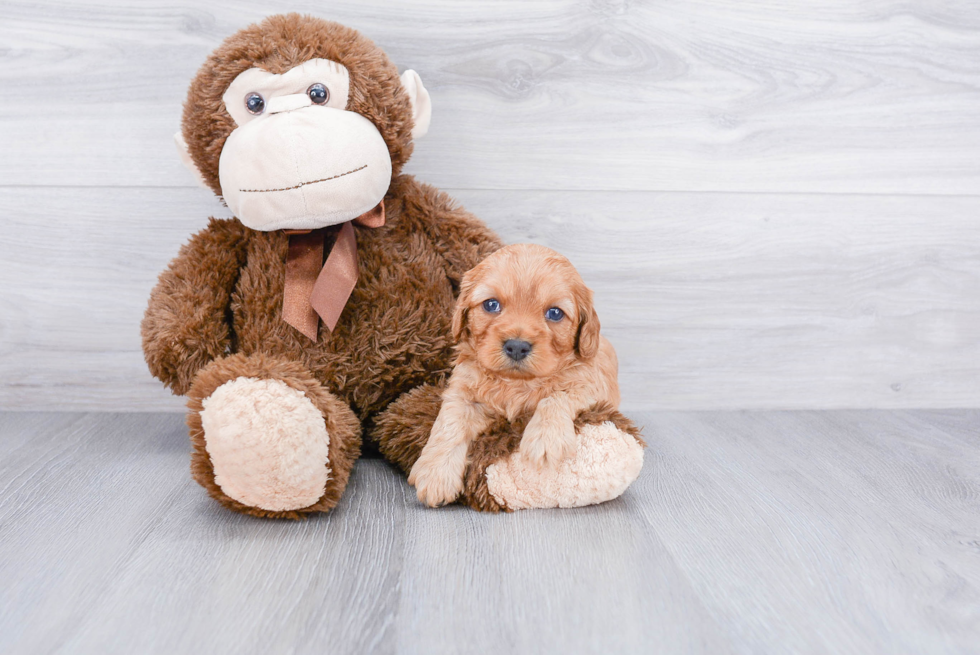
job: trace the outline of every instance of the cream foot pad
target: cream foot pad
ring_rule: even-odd
[[[555,469],[545,467],[539,468],[522,459],[520,451],[516,451],[506,459],[487,467],[486,474],[489,491],[496,501],[510,509],[577,507],[604,502],[619,497],[638,476],[643,462],[643,447],[630,435],[621,431],[610,421],[601,424],[583,426],[578,433],[578,447],[574,456],[564,461]]]
[[[206,447],[215,473],[215,482],[226,495],[246,505],[272,511],[294,510],[310,506],[322,496],[330,473],[328,451],[329,440],[323,415],[303,393],[277,380],[241,377],[223,384],[202,402],[201,417]]]

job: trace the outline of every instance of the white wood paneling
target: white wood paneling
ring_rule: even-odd
[[[328,3],[272,0],[227,3],[90,1],[74,2],[6,2],[0,5],[0,76],[7,101],[0,104],[5,156],[0,159],[0,180],[9,185],[192,185],[174,157],[172,141],[188,82],[213,46],[236,29],[276,11],[306,11],[352,24],[376,40],[400,67],[417,69],[434,95],[433,129],[421,144],[411,169],[441,187],[497,189],[694,190],[977,194],[980,188],[980,4],[967,2],[844,0],[776,4],[722,0],[490,2],[348,0]]]
[[[510,241],[536,241],[566,252],[595,291],[602,327],[619,351],[624,402],[626,408],[844,407],[971,406],[980,398],[980,198],[968,197],[497,191],[455,191],[453,195]],[[202,189],[48,188],[40,205],[36,188],[0,189],[0,279],[8,281],[0,300],[0,406],[25,408],[161,409],[181,406],[146,372],[137,327],[155,277],[187,237],[206,223],[207,213],[228,213]]]
[[[718,0],[485,2],[345,0],[330,2],[61,1],[0,3],[0,312],[0,406],[9,408],[178,409],[183,405],[148,376],[139,350],[138,323],[154,278],[209,213],[226,213],[179,165],[171,142],[188,82],[211,48],[237,29],[276,11],[305,11],[344,22],[372,36],[401,67],[419,70],[435,101],[433,129],[419,145],[408,170],[458,197],[510,241],[535,240],[570,254],[596,290],[603,323],[620,352],[625,405],[630,408],[976,406],[980,399],[980,155],[980,4],[954,1],[842,0],[780,4]]]

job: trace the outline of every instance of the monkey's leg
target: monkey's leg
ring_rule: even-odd
[[[193,448],[191,464],[192,475],[212,497],[230,509],[255,516],[296,519],[313,512],[327,512],[337,504],[345,488],[354,462],[360,454],[361,425],[349,407],[325,389],[301,363],[263,354],[248,356],[238,354],[216,360],[197,373],[188,395],[188,423]]]
[[[469,444],[463,490],[457,501],[477,510],[493,512],[532,508],[574,507],[600,503],[616,498],[638,477],[642,464],[644,443],[637,429],[628,418],[607,406],[598,406],[578,414],[575,423],[577,445],[574,454],[552,467],[539,467],[521,456],[519,446],[529,415],[510,423],[501,418]],[[420,455],[441,406],[442,386],[422,385],[400,397],[376,418],[372,435],[384,457],[398,466],[407,475]]]
[[[636,480],[642,467],[645,444],[634,424],[626,417],[608,405],[599,404],[577,414],[574,422],[576,446],[572,454],[557,462],[556,466],[540,466],[517,447],[529,416],[511,426],[515,434],[514,445],[504,457],[491,450],[474,450],[471,465],[474,469],[483,471],[480,481],[486,489],[484,493],[507,510],[536,508],[577,507],[601,503],[617,498]]]

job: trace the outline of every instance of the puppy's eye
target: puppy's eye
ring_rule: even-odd
[[[557,322],[562,320],[564,316],[564,312],[559,308],[553,307],[546,310],[546,319],[550,321]]]
[[[489,299],[483,302],[483,306],[484,310],[490,313],[498,313],[501,308],[499,301],[495,299]]]

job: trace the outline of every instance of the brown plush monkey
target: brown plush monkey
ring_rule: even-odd
[[[443,193],[399,172],[412,152],[413,140],[426,132],[431,112],[428,93],[413,70],[402,74],[370,40],[342,25],[296,14],[271,17],[232,36],[212,53],[190,86],[177,143],[186,165],[234,211],[236,219],[212,221],[183,247],[153,290],[142,326],[143,346],[150,371],[177,394],[188,394],[193,476],[215,499],[231,509],[258,516],[295,518],[333,508],[341,497],[365,432],[385,457],[407,471],[418,457],[439,408],[439,391],[453,360],[449,320],[462,274],[502,244],[490,230]],[[578,418],[583,445],[564,471],[528,471],[515,452],[521,423],[495,425],[472,452],[462,502],[481,510],[585,504],[618,496],[623,491],[623,461],[637,470],[643,456],[634,427],[618,413],[597,407]]]

